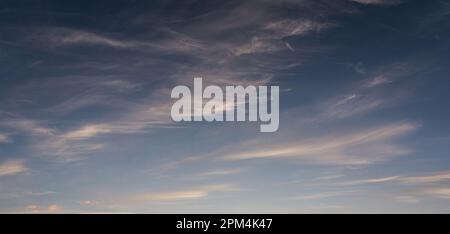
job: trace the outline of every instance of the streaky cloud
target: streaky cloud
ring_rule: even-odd
[[[231,160],[270,159],[296,159],[307,163],[320,164],[351,165],[366,165],[387,160],[390,158],[407,154],[412,151],[392,143],[390,141],[414,130],[419,126],[411,123],[400,123],[398,124],[393,124],[354,133],[340,133],[333,136],[326,136],[301,142],[294,142],[287,144],[281,144],[270,146],[259,146],[260,149],[254,150],[245,150],[220,156],[221,160]]]

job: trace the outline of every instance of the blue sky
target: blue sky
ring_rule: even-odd
[[[326,213],[450,213],[450,129],[449,120],[450,2],[442,0],[327,0],[153,1],[50,1],[0,0],[0,213]],[[259,123],[246,122],[196,123],[175,123],[170,119],[171,89],[178,85],[192,86],[194,77],[202,77],[206,85],[280,85],[280,129],[274,133],[259,133]]]

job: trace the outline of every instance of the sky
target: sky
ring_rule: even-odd
[[[183,1],[99,0],[95,1],[23,0],[0,0],[0,213],[450,213],[450,92],[450,2],[443,0],[188,0]],[[261,133],[256,122],[173,122],[170,116],[172,88],[178,85],[192,86],[194,77],[202,77],[205,85],[263,85],[280,87],[280,123],[278,132]]]

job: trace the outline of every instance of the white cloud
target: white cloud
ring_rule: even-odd
[[[444,187],[440,187],[438,188],[425,188],[420,190],[420,193],[426,195],[427,195],[438,198],[446,199],[450,199],[450,188]]]
[[[395,196],[394,199],[395,200],[399,202],[413,204],[419,203],[420,201],[420,199],[414,196],[408,196],[402,195],[400,196]]]
[[[351,165],[366,165],[386,160],[392,157],[397,156],[404,155],[410,152],[411,150],[389,142],[391,140],[412,131],[416,129],[416,125],[409,123],[399,123],[350,134],[346,133],[336,134],[333,136],[326,136],[316,139],[300,142],[295,142],[287,144],[280,144],[269,146],[260,146],[254,150],[244,150],[224,155],[219,158],[225,160],[238,160],[288,158],[302,160],[309,163],[324,164]]]
[[[404,2],[404,0],[349,0],[355,2],[362,4],[369,5],[396,5],[400,4]]]
[[[53,191],[43,191],[41,192],[29,192],[25,193],[28,195],[37,196],[43,196],[57,194],[57,192]]]
[[[241,169],[224,169],[220,170],[213,170],[202,173],[197,176],[204,177],[221,176],[236,174],[237,174],[241,172]]]
[[[23,162],[24,161],[16,160],[11,160],[13,161],[8,161],[0,164],[0,176],[10,176],[19,174],[27,171],[28,170]]]
[[[366,86],[369,88],[371,88],[382,85],[392,83],[392,80],[388,78],[385,74],[380,74],[382,75],[379,75],[369,81]]]
[[[225,184],[220,184],[216,185],[212,185],[195,188],[176,191],[157,193],[150,193],[137,195],[132,197],[132,200],[143,202],[172,202],[190,200],[196,200],[204,198],[215,192],[229,192],[238,191],[239,189],[233,185]]]
[[[129,42],[124,42],[99,35],[95,33],[85,31],[66,28],[52,28],[47,31],[48,35],[48,39],[52,46],[62,46],[78,44],[83,44],[102,45],[119,48],[128,48],[137,46],[136,44]]]
[[[26,212],[37,213],[53,213],[61,211],[61,207],[55,204],[51,204],[46,207],[45,206],[43,207],[35,204],[31,204],[26,207]]]
[[[282,20],[268,23],[263,29],[271,32],[269,37],[274,38],[278,38],[280,39],[291,36],[299,36],[308,34],[314,32],[319,32],[323,30],[331,27],[332,25],[328,23],[323,23],[311,20]]]
[[[52,212],[56,212],[60,210],[61,209],[58,205],[54,204],[52,204],[47,207],[47,211]]]
[[[68,140],[81,140],[90,138],[102,134],[109,133],[113,130],[107,125],[103,125],[100,124],[96,125],[87,125],[73,131],[71,131],[61,136],[63,139]]]
[[[11,141],[11,140],[8,135],[0,133],[0,143],[10,143]]]
[[[329,100],[320,105],[322,112],[319,117],[319,120],[330,120],[346,118],[351,117],[358,115],[364,114],[380,107],[385,103],[385,100],[377,96],[369,95],[360,95],[355,93],[351,94]]]

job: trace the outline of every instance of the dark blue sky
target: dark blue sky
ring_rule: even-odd
[[[450,213],[450,133],[449,88],[450,2],[442,0],[350,0],[168,1],[48,1],[0,0],[0,211],[4,213],[45,212],[79,213],[100,212],[172,213],[219,212],[293,212],[298,213],[397,212]],[[273,134],[260,133],[257,123],[173,123],[170,117],[170,90],[177,85],[192,85],[193,77],[202,77],[208,85],[279,85],[281,90],[280,129]]]

